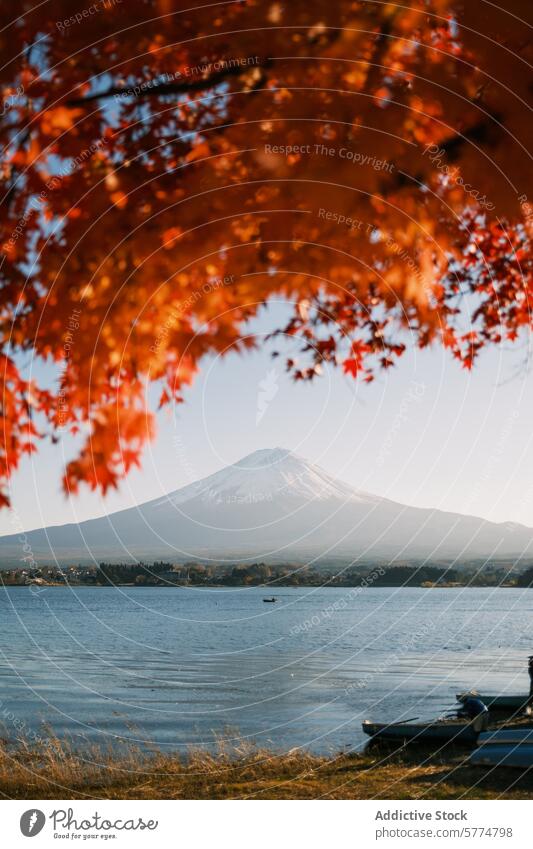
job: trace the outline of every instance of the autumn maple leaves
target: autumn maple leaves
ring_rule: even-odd
[[[531,265],[527,137],[529,124],[524,77],[527,50],[521,28],[507,12],[484,5],[484,16],[476,22],[475,3],[460,6],[451,0],[394,4],[325,3],[296,0],[283,4],[255,0],[217,5],[131,0],[126,5],[111,2],[59,31],[56,24],[73,16],[68,0],[58,0],[53,9],[22,1],[18,25],[2,10],[3,84],[11,107],[1,116],[3,215],[0,225],[3,368],[2,499],[8,500],[8,479],[23,455],[59,429],[85,434],[79,453],[67,466],[64,484],[70,492],[84,482],[106,491],[137,463],[156,426],[146,400],[146,383],[159,383],[161,404],[177,402],[207,355],[254,346],[246,324],[272,296],[292,302],[295,312],[276,337],[290,336],[300,350],[285,362],[295,379],[315,379],[329,363],[357,380],[372,381],[380,369],[390,369],[410,344],[442,343],[469,369],[484,346],[516,338],[530,327]],[[22,353],[57,363],[57,381],[46,387],[21,375]],[[80,316],[75,342],[65,358],[65,343],[72,314]]]

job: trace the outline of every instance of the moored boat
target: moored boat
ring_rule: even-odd
[[[495,767],[499,766],[512,767],[526,769],[533,767],[533,744],[519,744],[517,745],[500,743],[495,745],[484,744],[471,753],[469,759],[469,763],[473,765]]]
[[[475,744],[479,732],[475,730],[472,721],[446,720],[423,723],[408,722],[380,723],[365,720],[362,724],[363,732],[374,739],[398,740],[423,742],[428,741],[435,741],[445,743]]]
[[[529,699],[529,695],[491,695],[479,694],[475,691],[472,691],[472,695],[474,695],[483,701],[486,706],[491,710],[503,710],[510,711],[519,710],[525,707]],[[465,694],[457,694],[458,701]]]
[[[533,745],[533,725],[519,725],[512,727],[506,727],[481,733],[478,739],[478,746],[493,746],[500,745],[504,746]]]
[[[491,711],[512,712],[519,712],[523,710],[527,707],[529,702],[533,703],[533,654],[528,659],[528,673],[530,681],[530,689],[529,694],[523,694],[517,695],[513,694],[487,695],[479,694],[475,689],[470,691],[458,694],[456,698],[460,701],[467,696],[472,696],[481,700]]]

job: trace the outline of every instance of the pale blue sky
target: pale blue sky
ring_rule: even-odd
[[[149,500],[211,473],[258,448],[280,446],[292,449],[357,487],[404,503],[475,514],[497,521],[510,520],[533,525],[533,407],[532,378],[520,366],[525,352],[508,347],[485,353],[473,373],[464,372],[446,351],[439,349],[407,352],[398,367],[380,376],[373,385],[358,384],[331,368],[312,384],[294,384],[283,370],[283,361],[270,359],[271,344],[250,355],[205,360],[203,373],[185,394],[186,403],[159,415],[158,437],[145,452],[143,469],[130,475],[119,491],[104,498],[83,488],[79,496],[67,501],[60,489],[63,447],[46,445],[39,454],[27,459],[12,483],[13,506],[25,529],[89,518]],[[261,418],[257,423],[260,385],[271,371]],[[13,532],[13,517],[6,511],[0,512],[0,532]],[[280,311],[275,308],[261,319],[260,328],[267,332]]]

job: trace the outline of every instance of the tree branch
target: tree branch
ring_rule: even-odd
[[[233,77],[242,75],[251,69],[258,68],[264,69],[273,65],[271,60],[265,59],[260,62],[252,62],[248,60],[241,60],[247,64],[241,64],[224,68],[207,77],[195,80],[181,80],[170,82],[163,82],[153,85],[146,82],[130,86],[111,87],[103,92],[96,92],[80,98],[72,98],[67,101],[67,106],[79,106],[97,100],[120,96],[125,97],[148,97],[172,94],[184,94],[203,90],[217,85]]]

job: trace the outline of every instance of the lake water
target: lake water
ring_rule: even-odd
[[[279,750],[302,746],[320,753],[362,745],[361,721],[365,718],[393,720],[403,717],[431,718],[453,705],[456,690],[471,687],[493,692],[528,692],[527,655],[533,652],[533,591],[506,589],[426,589],[408,588],[327,589],[278,588],[276,604],[264,604],[265,588],[203,589],[179,588],[46,588],[37,592],[21,587],[0,590],[0,721],[8,738],[34,733],[44,737],[43,721],[60,734],[104,743],[119,740],[150,741],[165,749],[185,750],[188,746],[212,746],[216,739],[244,739]]]

